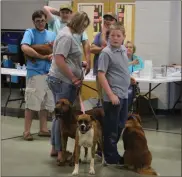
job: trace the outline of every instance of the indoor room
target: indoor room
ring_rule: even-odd
[[[1,165],[1,176],[99,176],[103,177],[118,176],[181,176],[181,141],[182,87],[181,73],[182,69],[181,58],[181,1],[148,1],[126,0],[1,0],[1,7]]]

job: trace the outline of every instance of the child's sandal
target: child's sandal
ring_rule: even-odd
[[[65,162],[58,159],[57,160],[57,165],[60,166],[64,166],[65,164]]]
[[[29,133],[25,133],[27,134],[23,133],[23,139],[27,141],[33,141],[33,136]]]

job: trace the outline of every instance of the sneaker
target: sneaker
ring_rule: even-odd
[[[108,162],[105,161],[105,165],[108,166],[119,166],[120,167],[124,166],[124,158],[122,156],[117,163],[110,162],[112,163]]]
[[[117,165],[118,166],[124,166],[124,159],[125,158],[121,157],[118,162]]]

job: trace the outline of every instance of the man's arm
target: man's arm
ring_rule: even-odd
[[[47,16],[48,23],[49,21],[50,23],[53,19],[53,15],[60,16],[60,14],[58,10],[54,8],[48,6],[44,6],[43,10]]]
[[[102,50],[104,47],[100,47],[99,44],[100,43],[99,40],[100,42],[101,33],[98,33],[95,37],[93,42],[90,48],[90,52],[94,54],[99,54]]]
[[[50,44],[34,44],[36,45],[31,45],[31,49],[32,48],[38,53],[42,55],[49,55],[53,53],[52,49],[52,45]]]
[[[98,45],[92,44],[90,48],[90,52],[94,54],[98,54],[102,51],[103,47],[99,47],[97,46]]]
[[[38,53],[32,48],[28,45],[26,44],[22,44],[21,48],[25,55],[26,55],[32,58],[39,58],[40,59],[49,60],[50,56],[48,55],[42,55]]]
[[[26,30],[24,34],[23,38],[21,42],[21,48],[25,55],[29,56],[31,60],[36,58],[43,59],[47,59],[50,57],[47,55],[44,56],[37,52],[32,48],[31,47],[33,39],[33,35],[31,31],[30,30]]]
[[[88,40],[86,40],[82,42],[84,53],[86,60],[87,63],[86,68],[86,74],[85,72],[86,76],[90,71],[91,63],[91,57],[90,48],[90,44]]]

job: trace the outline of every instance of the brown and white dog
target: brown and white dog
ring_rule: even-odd
[[[99,121],[95,119],[90,115],[86,114],[83,114],[78,116],[77,121],[78,129],[77,127],[75,142],[75,148],[74,152],[75,156],[75,165],[74,170],[72,173],[72,175],[78,175],[79,171],[79,163],[80,151],[81,147],[88,148],[92,149],[91,150],[91,158],[90,165],[89,174],[94,175],[95,173],[94,164],[94,160],[95,154],[96,144],[99,144],[102,152],[102,163],[104,163],[103,146],[102,127]]]
[[[77,117],[82,114],[82,112],[73,108],[70,103],[67,99],[61,99],[57,102],[54,113],[57,119],[58,117],[61,121],[61,134],[62,152],[63,159],[62,160],[62,164],[59,165],[64,165],[65,163],[65,159],[64,155],[66,151],[67,145],[68,137],[75,139],[77,127],[78,126],[77,121]],[[97,119],[102,125],[102,119],[104,115],[104,113],[103,109],[99,108],[97,108],[90,110],[86,111],[86,113]],[[85,148],[85,159],[87,158],[88,150],[89,149]],[[74,165],[71,163],[74,163],[74,156],[70,165]]]
[[[125,149],[124,155],[124,159],[125,167],[136,172],[140,174],[147,175],[153,175],[157,176],[160,174],[158,174],[151,168],[152,156],[151,152],[150,152],[147,144],[147,140],[144,132],[141,125],[141,119],[139,115],[135,114],[130,114],[126,122],[125,127],[122,132],[122,137],[124,145],[124,151]]]

